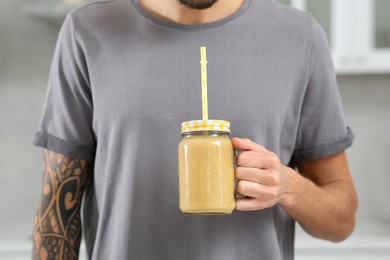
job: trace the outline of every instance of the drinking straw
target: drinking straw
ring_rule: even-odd
[[[202,108],[203,120],[208,120],[208,106],[207,87],[207,68],[206,51],[206,47],[202,47],[200,48],[201,58],[201,62],[200,60],[201,66],[201,73],[202,93]]]

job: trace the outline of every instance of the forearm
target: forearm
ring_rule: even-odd
[[[40,212],[38,208],[34,222],[34,235],[33,258],[38,260],[49,259],[78,259],[81,236],[81,230],[80,213],[78,212],[74,215],[71,225],[73,230],[73,234],[64,235],[65,233],[69,233],[69,231],[62,231],[61,222],[55,212],[51,212],[52,215],[43,218],[39,218]],[[65,218],[63,215],[61,218]]]
[[[74,159],[49,151],[45,150],[45,159],[42,194],[42,198],[39,204],[34,221],[34,234],[33,259],[77,259],[81,238],[81,220],[80,211],[82,196],[88,181],[92,168],[92,164],[90,161]]]
[[[349,183],[344,183],[350,180],[338,180],[322,185],[318,185],[289,168],[289,192],[280,203],[283,209],[301,225],[303,229],[311,235],[320,238],[329,240],[334,242],[338,242],[343,240],[350,235],[354,228],[355,222],[355,214],[357,203],[354,189],[348,188],[354,186]]]

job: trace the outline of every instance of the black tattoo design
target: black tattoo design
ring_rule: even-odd
[[[33,259],[37,259],[41,260],[48,259],[78,259],[78,255],[81,238],[81,222],[80,209],[83,191],[84,191],[93,169],[93,161],[78,159],[73,159],[67,156],[55,153],[45,149],[44,169],[42,191],[42,198],[37,210],[34,220],[34,234]]]

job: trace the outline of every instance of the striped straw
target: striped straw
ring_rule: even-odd
[[[202,47],[200,48],[201,58],[201,62],[200,60],[201,66],[201,73],[202,93],[202,108],[203,120],[208,120],[208,106],[207,87],[207,68],[206,51],[206,47]]]

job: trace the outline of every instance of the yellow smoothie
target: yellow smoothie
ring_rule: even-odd
[[[234,168],[234,156],[233,147],[230,139],[226,133],[219,134],[218,131],[202,131],[183,135],[183,138],[179,145],[178,151],[179,157],[179,194],[180,210],[186,214],[229,214],[234,210],[235,206],[234,191],[235,191]]]

